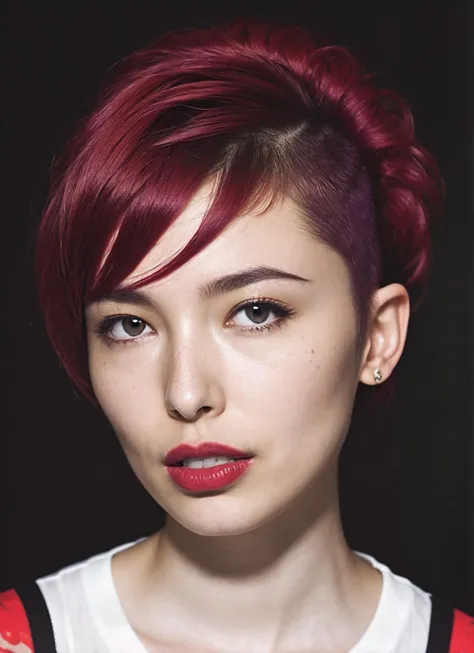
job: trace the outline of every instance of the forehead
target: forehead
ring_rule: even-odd
[[[237,271],[253,266],[264,265],[282,268],[303,276],[313,276],[319,267],[320,272],[333,268],[333,274],[345,274],[345,266],[338,254],[315,236],[311,235],[299,209],[293,201],[286,198],[275,201],[265,212],[258,209],[237,217],[225,228],[223,232],[197,255],[172,274],[157,282],[157,285],[168,284],[181,280],[195,287],[212,277]],[[124,281],[126,285],[146,276],[174,258],[179,251],[183,249],[197,231],[213,198],[212,186],[204,186],[196,194],[186,208],[128,278]]]

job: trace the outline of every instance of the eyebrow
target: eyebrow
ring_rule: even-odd
[[[294,281],[301,283],[311,283],[310,280],[274,267],[262,266],[258,266],[224,276],[210,281],[203,285],[199,290],[199,295],[202,300],[208,300],[222,295],[265,280],[278,279]],[[145,292],[139,289],[117,288],[106,295],[97,299],[94,303],[108,302],[123,303],[148,307],[153,307],[153,302]]]

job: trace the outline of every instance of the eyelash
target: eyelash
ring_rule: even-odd
[[[273,299],[262,297],[257,297],[245,301],[235,307],[230,314],[225,323],[227,324],[229,320],[237,315],[241,311],[245,309],[246,307],[258,304],[269,308],[275,315],[277,319],[273,323],[262,325],[256,325],[252,327],[238,327],[240,331],[262,332],[260,331],[270,330],[277,327],[281,328],[285,322],[291,318],[295,313],[295,311],[282,302]]]
[[[251,327],[237,327],[239,331],[249,332],[256,332],[269,331],[276,327],[281,328],[285,322],[293,317],[295,311],[282,302],[273,299],[262,297],[257,297],[245,301],[235,307],[225,322],[226,326],[232,318],[249,306],[257,304],[269,309],[275,314],[276,319],[272,322],[268,324],[258,325]],[[127,318],[131,318],[142,319],[130,314],[121,314],[123,315],[110,316],[106,318],[94,329],[97,334],[109,344],[130,344],[135,343],[142,339],[147,337],[147,334],[121,339],[115,338],[110,335],[114,326]],[[141,320],[147,325],[146,321]]]

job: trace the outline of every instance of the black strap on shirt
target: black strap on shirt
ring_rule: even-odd
[[[19,597],[25,610],[29,623],[34,649],[34,653],[56,653],[56,649],[52,625],[48,609],[41,591],[36,583],[26,583],[14,588]]]
[[[453,609],[436,597],[431,596],[432,608],[429,635],[426,653],[449,653],[453,628],[454,614]]]

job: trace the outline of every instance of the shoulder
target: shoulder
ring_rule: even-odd
[[[93,622],[93,615],[89,607],[87,588],[84,578],[95,579],[99,584],[101,571],[106,569],[113,554],[133,544],[132,542],[117,547],[84,560],[62,568],[58,571],[31,582],[19,585],[0,594],[0,653],[52,653],[57,650],[66,651],[73,650],[69,640],[73,632],[75,644],[81,641],[82,650],[102,650],[95,647],[99,637]]]
[[[438,597],[424,591],[406,579],[392,574],[392,579],[401,596],[408,597],[407,590],[412,596],[409,606],[409,629],[415,628],[419,622],[427,623],[427,632],[426,653],[474,653],[474,619]]]
[[[426,653],[474,653],[474,619],[470,616],[449,604],[435,595],[429,594],[406,579],[389,572],[393,582],[399,592],[409,591],[413,598],[411,606],[411,622],[414,623],[420,619],[421,611],[426,609],[427,601],[429,606],[428,618],[428,637]]]
[[[367,638],[370,643],[392,641],[396,652],[416,651],[422,653],[474,653],[474,622],[472,618],[425,591],[406,578],[396,574],[385,565],[365,554],[359,554],[381,572],[384,580],[382,593],[376,615],[369,631],[373,639]]]
[[[408,598],[408,592],[411,596],[410,613],[410,623],[412,628],[420,620],[428,623],[426,653],[474,653],[474,618],[459,610],[438,597],[424,591],[406,579],[390,572],[393,583],[401,597]],[[425,611],[428,605],[428,612]]]

